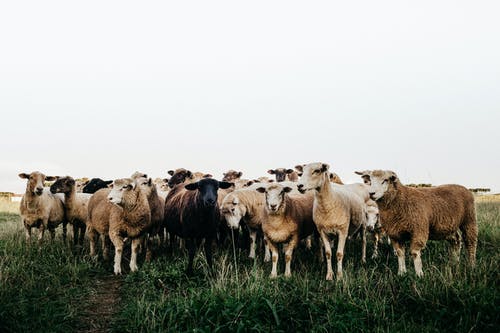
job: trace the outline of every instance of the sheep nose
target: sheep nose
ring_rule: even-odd
[[[274,204],[272,204],[270,205],[271,209],[274,209],[272,210],[276,209],[276,206],[278,205]]]
[[[303,184],[299,184],[297,185],[298,189],[302,189],[304,185]]]
[[[213,199],[207,199],[207,204],[212,205],[216,204],[215,203],[215,200]]]
[[[369,192],[370,197],[371,196],[374,196],[376,192]],[[366,193],[366,192],[365,191],[365,193]]]

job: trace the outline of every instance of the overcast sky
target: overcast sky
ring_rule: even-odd
[[[125,177],[137,170],[164,177],[169,169],[181,167],[212,173],[219,178],[224,170],[241,170],[248,179],[262,175],[270,168],[320,161],[329,163],[345,182],[359,181],[353,170],[374,168],[395,170],[404,183],[459,183],[469,187],[489,187],[500,193],[500,2],[494,1],[187,1],[4,1],[0,7],[0,162],[0,191],[22,192],[26,184],[16,174],[38,170],[48,174],[111,178]]]

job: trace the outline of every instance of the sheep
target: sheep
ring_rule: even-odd
[[[183,168],[178,168],[180,169],[173,170],[169,170],[168,173],[171,177],[168,181],[168,186],[172,189],[175,185],[180,184],[186,182],[191,182],[194,178],[193,173],[190,171]]]
[[[67,224],[65,217],[62,197],[53,194],[43,187],[44,181],[53,181],[57,178],[52,176],[47,176],[37,171],[35,171],[29,174],[25,173],[19,173],[19,178],[28,180],[26,190],[21,200],[20,207],[20,213],[23,224],[25,228],[27,242],[31,241],[31,228],[38,228],[39,232],[38,241],[41,242],[43,238],[45,229],[49,230],[52,240],[55,236],[55,228],[62,223],[63,227],[63,238],[66,242]]]
[[[115,211],[114,215],[119,215],[120,211],[120,208],[112,204],[107,197],[111,191],[111,189],[106,187],[98,190],[90,197],[88,204],[88,213],[87,228],[86,232],[89,240],[90,248],[90,257],[96,257],[96,246],[97,238],[101,236],[103,254],[103,258],[105,261],[109,260],[110,241],[109,234],[109,221],[111,212]]]
[[[329,180],[329,165],[324,163],[311,163],[303,166],[303,175],[299,181],[298,188],[300,192],[314,191],[313,219],[321,238],[323,242],[326,258],[327,268],[326,280],[333,280],[333,273],[331,261],[331,249],[329,235],[334,234],[338,235],[337,256],[337,279],[341,280],[343,276],[342,264],[344,252],[345,243],[349,233],[349,228],[354,229],[364,228],[366,225],[366,214],[365,216],[366,205],[362,198],[355,193],[347,189],[338,186],[334,187]]]
[[[220,206],[221,215],[223,216],[229,228],[235,230],[239,229],[241,221],[243,221],[249,230],[249,234],[251,240],[249,258],[254,259],[256,246],[257,234],[261,229],[263,217],[263,207],[265,203],[265,196],[253,189],[246,188],[233,191],[225,196]],[[270,257],[267,242],[265,242],[265,255],[264,262],[270,261]]]
[[[277,244],[282,243],[287,243],[285,253],[285,277],[291,277],[291,263],[293,252],[300,239],[304,239],[308,236],[313,234],[315,228],[312,215],[313,211],[314,195],[310,193],[303,195],[289,195],[288,193],[292,191],[291,187],[281,185],[281,182],[264,187],[258,187],[256,190],[261,193],[265,193],[264,218],[263,217],[262,229],[269,245],[272,255],[272,268],[270,277],[273,278],[277,277],[277,272],[278,250]]]
[[[75,246],[78,245],[83,246],[88,216],[88,201],[92,195],[84,193],[77,193],[76,181],[70,176],[58,177],[56,181],[51,185],[50,190],[52,194],[59,193],[64,193],[64,207],[66,219],[73,227],[73,241]]]
[[[281,182],[286,180],[287,179],[293,182],[297,182],[298,180],[298,173],[292,169],[280,168],[275,168],[277,169],[272,169],[268,170],[268,174],[275,175],[276,181],[277,182]]]
[[[234,182],[242,178],[243,173],[233,170],[228,170],[227,172],[223,173],[223,176],[222,181],[230,182]]]
[[[83,191],[84,186],[86,186],[89,182],[90,181],[88,178],[84,177],[85,178],[75,179],[76,192],[78,193],[82,193]]]
[[[174,234],[186,240],[186,246],[188,250],[189,258],[187,269],[187,274],[191,275],[193,271],[193,261],[196,249],[195,243],[205,239],[204,248],[207,261],[211,272],[212,270],[212,241],[216,236],[219,211],[217,195],[218,189],[227,189],[234,184],[227,182],[220,182],[211,178],[204,178],[194,183],[176,185],[169,193],[166,200],[165,205],[164,221],[170,234]]]
[[[336,183],[337,184],[342,185],[344,184],[341,179],[337,174],[333,172],[329,172],[329,178],[332,183]],[[299,177],[302,176],[303,170],[303,166],[305,165],[296,165],[295,168]]]
[[[258,177],[258,178],[253,180],[254,183],[272,183],[276,180],[272,179],[268,178],[269,177],[261,176],[263,177]]]
[[[155,184],[158,194],[162,199],[164,201],[170,189],[168,186],[168,179],[160,178],[155,178],[153,181],[154,185]]]
[[[132,254],[130,264],[131,271],[137,271],[137,257],[138,247],[146,230],[150,227],[151,217],[149,206],[146,195],[141,188],[135,181],[129,178],[113,180],[113,189],[102,189],[98,191],[89,199],[88,212],[89,217],[87,231],[90,241],[90,256],[95,257],[95,248],[96,238],[100,233],[103,237],[103,256],[106,261],[109,257],[109,241],[111,241],[115,248],[114,271],[116,275],[121,274],[121,259],[125,238],[132,238]]]
[[[108,188],[108,186],[110,186],[113,181],[112,180],[106,181],[103,180],[99,178],[93,178],[83,187],[82,192],[85,193],[93,194],[97,192],[98,190]]]
[[[370,184],[370,195],[378,204],[382,228],[388,235],[398,258],[398,275],[406,274],[404,242],[410,241],[410,253],[413,259],[414,267],[417,277],[423,277],[423,271],[421,257],[421,252],[425,247],[428,240],[448,240],[451,244],[451,251],[457,261],[459,259],[461,243],[460,238],[460,233],[465,244],[470,265],[475,267],[475,262],[478,231],[473,194],[464,187],[459,185],[443,185],[430,188],[413,188],[402,184],[395,172],[387,170],[376,170],[360,172],[363,179]]]
[[[151,225],[148,231],[149,238],[151,238],[158,234],[160,240],[160,244],[163,244],[164,238],[163,228],[164,212],[164,199],[162,200],[157,191],[156,187],[153,183],[151,178],[147,178],[147,175],[135,172],[132,176],[132,179],[136,180],[137,184],[142,188],[147,197],[151,215]],[[149,261],[151,257],[151,251],[148,251],[146,255],[146,260]],[[149,245],[147,248],[150,249]]]

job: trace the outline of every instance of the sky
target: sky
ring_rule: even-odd
[[[0,6],[0,191],[24,192],[25,182],[16,176],[21,172],[41,171],[46,174],[112,179],[130,176],[135,170],[166,178],[168,170],[181,167],[213,174],[219,180],[228,168],[243,171],[245,179],[266,175],[267,169],[320,161],[326,163],[346,182],[360,181],[354,170],[392,169],[404,183],[461,184],[468,187],[486,187],[500,193],[500,1],[132,1],[99,1],[7,1]]]

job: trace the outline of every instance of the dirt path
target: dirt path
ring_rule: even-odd
[[[86,304],[80,318],[80,323],[77,332],[93,333],[108,332],[110,331],[112,319],[114,315],[118,310],[121,299],[120,291],[122,284],[122,278],[111,275],[102,277],[96,278],[92,291],[84,301]]]

